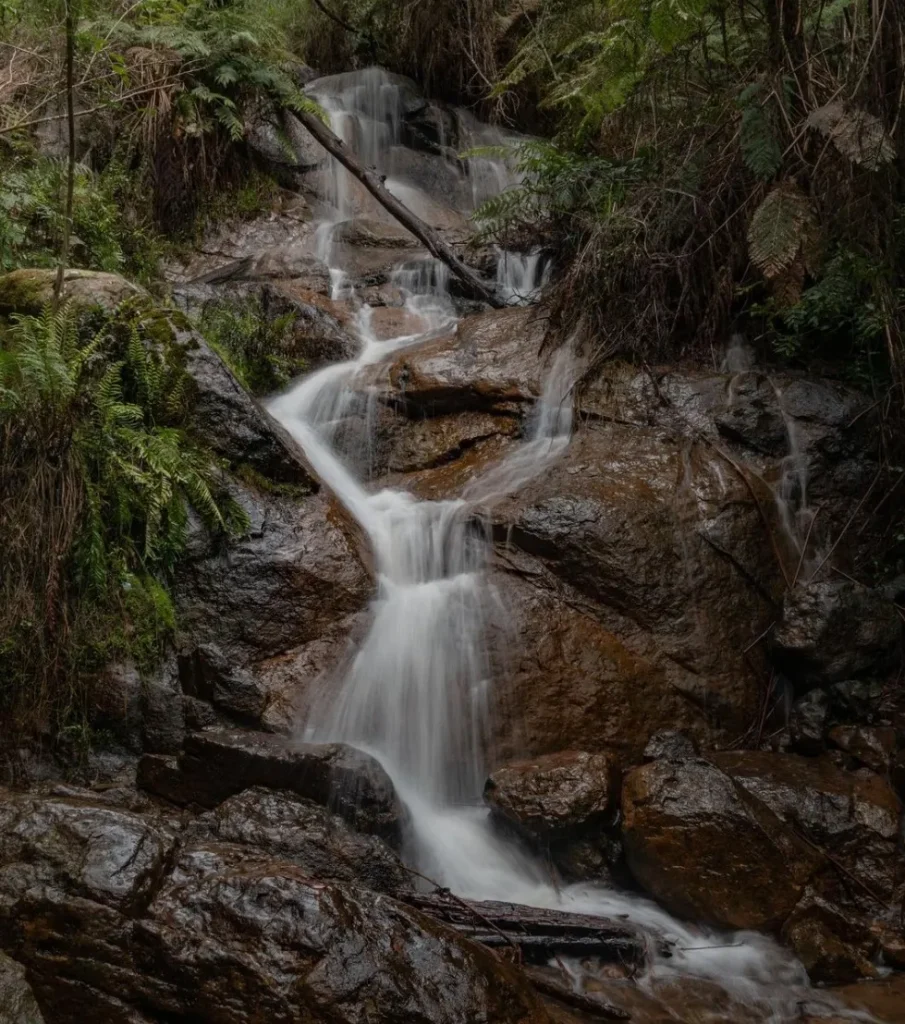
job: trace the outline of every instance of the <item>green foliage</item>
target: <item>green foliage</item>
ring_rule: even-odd
[[[295,314],[288,312],[269,319],[257,297],[249,298],[211,302],[206,305],[200,318],[199,327],[209,343],[223,358],[246,388],[253,394],[264,395],[280,389],[305,370],[306,362],[293,351]]]
[[[151,281],[158,272],[158,262],[167,249],[161,239],[146,225],[127,220],[122,208],[128,200],[129,178],[122,168],[114,164],[98,175],[81,164],[77,169],[75,182],[73,238],[70,263],[74,267],[124,273],[143,281]],[[0,164],[0,271],[26,267],[50,267],[56,265],[63,224],[65,162],[47,158],[28,159],[21,157]]]
[[[126,305],[114,316],[78,316],[70,309],[14,318],[4,333],[0,364],[0,485],[5,498],[0,512],[0,533],[7,539],[6,570],[0,583],[0,706],[19,729],[43,729],[55,734],[84,715],[88,697],[86,674],[99,666],[100,654],[129,653],[147,665],[174,621],[164,584],[184,546],[189,508],[214,533],[234,533],[248,526],[244,513],[220,492],[217,469],[211,458],[190,443],[182,427],[192,398],[179,347],[148,328],[155,316],[146,306]]]

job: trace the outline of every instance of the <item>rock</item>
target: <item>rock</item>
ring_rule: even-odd
[[[106,666],[92,683],[90,709],[91,721],[94,728],[107,732],[134,754],[143,751],[142,735],[143,683],[141,674],[131,660],[114,662]]]
[[[542,364],[537,352],[545,334],[545,324],[531,308],[494,311],[468,318],[459,324],[457,332],[400,355],[389,369],[390,388],[388,399],[416,417],[470,409],[487,409],[507,402],[523,403],[533,401],[540,392]]]
[[[388,898],[306,879],[298,870],[281,864],[251,872],[231,872],[166,888],[150,907],[148,920],[136,925],[134,939],[136,964],[150,966],[161,956],[168,972],[162,993],[160,980],[135,973],[124,980],[134,997],[160,1002],[164,993],[172,1004],[189,1007],[196,1018],[232,1024],[250,1024],[258,1020],[282,1021],[309,1020],[314,1024],[347,1021],[351,1024],[462,1024],[539,1024],[546,1019],[528,988],[515,973],[486,951]]]
[[[234,843],[193,844],[169,867],[172,837],[139,816],[75,801],[5,798],[0,805],[0,948],[14,951],[50,1021],[95,1020],[100,1024],[140,1024],[179,1019],[222,1024],[304,1021],[314,1024],[434,1024],[546,1024],[548,1019],[524,979],[488,951],[384,895],[313,879],[293,863],[260,856]],[[287,823],[281,830],[288,848],[310,842]],[[217,827],[243,829],[236,805]],[[0,972],[0,993],[7,994],[5,960]],[[15,1024],[35,1024],[41,1018],[27,1017]]]
[[[153,824],[135,813],[104,806],[93,806],[77,799],[58,798],[44,799],[3,794],[0,803],[0,933],[19,916],[18,902],[28,890],[34,899],[53,898],[54,892],[100,904],[125,914],[141,910],[161,880],[175,837],[165,826]]]
[[[835,860],[885,903],[896,890],[896,842],[901,814],[901,803],[884,780],[875,775],[844,772],[826,758],[808,758],[790,754],[775,754],[764,751],[717,752],[710,756],[715,765],[731,776],[737,785]],[[835,899],[850,902],[843,876],[826,865],[822,895],[832,892]]]
[[[0,1019],[6,1024],[44,1024],[44,1020],[27,980],[25,969],[15,961],[0,952]]]
[[[185,352],[185,367],[194,384],[195,393],[191,416],[193,430],[203,442],[234,467],[249,466],[265,477],[280,483],[291,483],[313,490],[317,488],[300,448],[279,423],[245,391],[233,373],[197,332],[176,330],[175,341]]]
[[[291,350],[294,358],[306,361],[308,371],[329,363],[353,359],[361,345],[325,306],[317,301],[316,295],[292,284],[266,282],[261,285],[260,294],[263,314],[271,320],[288,315],[292,317],[291,332]]]
[[[721,434],[765,455],[780,457],[788,453],[788,430],[777,397],[776,388],[770,379],[758,373],[749,372],[735,376],[730,386],[730,398],[726,409],[715,417],[716,425]]]
[[[819,856],[771,811],[756,800],[747,799],[744,790],[716,766],[698,759],[682,761],[659,761],[637,768],[626,776],[623,788],[624,840],[628,865],[639,882],[672,912],[727,928],[778,928],[792,912],[819,863]]]
[[[403,134],[406,145],[412,149],[421,150],[448,158],[449,152],[457,152],[459,140],[458,122],[453,111],[443,104],[429,101],[424,107],[408,115],[403,122]]]
[[[285,698],[285,686],[275,695],[268,679],[268,662],[328,637],[341,648],[345,638],[336,634],[336,624],[366,607],[372,592],[372,582],[360,558],[347,521],[333,501],[322,493],[300,501],[249,488],[237,494],[253,521],[247,535],[223,545],[198,532],[178,568],[173,589],[177,613],[181,684],[185,694],[208,701],[235,720],[254,726],[260,725],[275,700]]]
[[[674,760],[683,760],[697,757],[697,753],[693,740],[684,733],[674,730],[663,730],[651,736],[643,752],[643,757],[645,761],[665,759]]]
[[[612,754],[564,751],[558,753],[506,764],[492,773],[485,784],[484,799],[490,806],[494,819],[540,849],[567,879],[574,880],[605,879],[612,882],[612,869],[621,866],[621,845],[613,829],[618,803],[619,766]]]
[[[175,656],[170,654],[154,672],[148,674],[142,683],[142,750],[152,753],[176,753],[181,749],[186,727],[183,697],[178,675],[178,670]]]
[[[900,645],[901,624],[894,606],[878,593],[846,580],[815,582],[797,588],[787,595],[781,623],[773,634],[774,658],[796,684],[826,685],[870,673],[880,673],[890,666]]]
[[[71,269],[66,272],[64,280],[64,297],[74,305],[85,308],[100,306],[106,310],[113,310],[124,301],[131,298],[146,297],[146,291],[115,274],[85,270]],[[52,300],[57,271],[49,269],[19,269],[0,277],[0,317],[16,313],[36,315]]]
[[[184,754],[178,760],[149,756],[143,757],[139,770],[139,783],[149,791],[180,805],[193,804],[212,808],[229,797],[255,786],[288,790],[332,810],[357,830],[398,840],[403,821],[403,813],[390,780],[378,763],[368,755],[342,744],[301,744],[286,738],[242,730],[210,731],[187,736]]]
[[[785,923],[782,935],[806,969],[811,980],[816,983],[845,984],[863,978],[877,977],[877,972],[871,961],[876,955],[878,942],[863,921],[841,912],[838,907],[823,899],[812,890],[808,890]]]
[[[843,720],[853,720],[871,724],[882,716],[884,703],[887,696],[886,688],[883,683],[869,680],[848,680],[832,685],[828,691],[834,716]]]
[[[182,856],[177,872],[189,872],[188,860],[210,875],[204,850],[211,843],[240,844],[270,859],[287,861],[302,869],[310,878],[354,883],[377,891],[396,892],[410,887],[411,877],[393,851],[379,838],[354,832],[340,817],[330,814],[324,807],[291,793],[252,787],[229,798],[212,811],[196,819],[185,832],[185,843],[203,848],[200,854],[188,852]]]
[[[794,703],[790,716],[789,725],[790,739],[794,751],[806,755],[816,755],[825,749],[825,737],[831,703],[828,694],[823,689],[815,689],[810,691]]]
[[[902,1007],[905,1000],[905,975],[897,974],[877,981],[861,982],[833,990],[833,996],[842,1002],[845,1007],[855,1012],[869,1015],[871,1019],[884,1024],[902,1024]],[[814,1019],[813,1024],[819,1024],[819,1020]],[[851,1013],[844,1019],[851,1020]]]
[[[835,746],[849,754],[857,761],[876,772],[884,774],[889,771],[892,758],[896,749],[897,741],[895,728],[888,726],[873,727],[854,725],[838,725],[829,730],[829,739]]]
[[[577,751],[566,751],[524,761],[510,763],[494,771],[485,783],[484,798],[496,815],[536,838],[545,839],[564,831],[579,830],[602,823],[613,810],[618,800],[618,767],[614,758],[605,753],[593,754]]]

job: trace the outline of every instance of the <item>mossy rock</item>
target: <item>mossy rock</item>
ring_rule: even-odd
[[[83,270],[68,270],[64,280],[64,296],[69,301],[83,308],[98,306],[112,311],[126,299],[147,295],[144,290],[116,274]],[[57,272],[53,269],[20,269],[0,277],[0,316],[8,316],[14,313],[37,315],[51,301]]]

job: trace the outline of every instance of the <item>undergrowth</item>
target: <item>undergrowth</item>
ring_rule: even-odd
[[[295,314],[288,312],[271,319],[266,314],[258,297],[251,297],[208,302],[199,317],[199,328],[209,343],[227,363],[246,389],[256,395],[265,395],[284,387],[306,369],[306,361],[293,351]]]
[[[248,522],[240,508],[221,492],[219,471],[213,459],[189,440],[185,428],[193,399],[180,348],[147,328],[148,308],[131,303],[112,316],[47,309],[41,317],[15,316],[0,336],[0,535],[5,539],[4,568],[0,588],[0,715],[7,724],[3,741],[13,743],[22,735],[39,735],[53,741],[87,721],[93,674],[115,657],[127,654],[141,666],[150,668],[175,623],[166,583],[185,545],[190,508],[210,531],[229,535],[243,530]]]

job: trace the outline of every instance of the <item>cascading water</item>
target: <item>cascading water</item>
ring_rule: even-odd
[[[590,884],[556,889],[544,868],[510,840],[497,835],[481,802],[492,691],[492,668],[485,635],[496,600],[485,569],[489,548],[477,508],[513,491],[544,470],[569,444],[576,362],[566,347],[554,360],[526,442],[468,487],[458,501],[418,501],[408,493],[388,489],[371,494],[336,446],[336,435],[359,394],[354,387],[360,371],[450,325],[451,310],[444,269],[430,261],[399,265],[395,281],[426,322],[424,333],[380,341],[369,329],[369,310],[363,305],[359,318],[361,350],[356,359],[318,371],[272,402],[271,410],[302,445],[315,471],[367,533],[375,558],[378,585],[369,631],[342,676],[303,726],[309,739],[344,741],[370,752],[383,764],[411,815],[410,856],[418,869],[461,895],[629,919],[652,937],[669,943],[673,954],[666,958],[652,941],[651,968],[639,983],[651,989],[677,977],[702,979],[717,984],[745,1008],[745,1020],[779,1021],[798,1020],[805,1004],[814,1012],[842,1012],[809,988],[804,969],[772,940],[756,934],[719,935],[676,921],[650,901]],[[392,133],[366,126],[359,86],[370,96],[379,94],[384,114],[395,106],[389,90],[375,90],[374,75],[358,82],[346,75],[339,91],[316,92],[348,139],[392,139]],[[579,987],[593,966],[565,963]]]

